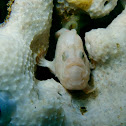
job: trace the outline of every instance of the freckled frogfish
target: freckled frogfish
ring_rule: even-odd
[[[56,48],[55,57],[53,61],[49,61],[45,59],[43,58],[45,57],[37,57],[37,63],[39,66],[48,67],[58,78],[63,86],[65,88],[69,90],[82,90],[86,93],[89,93],[93,91],[93,88],[88,85],[88,83],[90,75],[90,67],[88,59],[84,51],[83,44],[83,43],[79,35],[77,34],[75,29],[69,30],[62,28],[62,29],[55,33],[58,38],[58,40]]]

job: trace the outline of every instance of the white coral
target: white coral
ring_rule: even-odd
[[[91,58],[92,58],[96,61],[103,60],[101,61],[105,61],[110,57],[112,58],[122,53],[125,49],[122,47],[125,47],[126,35],[125,37],[126,29],[126,18],[125,13],[126,15],[126,10],[124,10],[123,13],[118,16],[106,29],[102,28],[101,28],[94,30],[94,29],[89,32],[87,32],[85,36],[86,46]]]
[[[8,92],[12,95],[12,99],[16,101],[17,107],[16,111],[10,123],[10,124],[15,125],[27,125],[29,120],[31,117],[36,115],[38,112],[31,114],[30,118],[30,107],[32,112],[36,110],[40,109],[39,112],[41,112],[42,111],[41,102],[43,102],[38,100],[36,92],[34,90],[35,81],[34,80],[34,58],[31,54],[38,51],[40,47],[39,46],[43,44],[46,48],[48,44],[49,30],[50,30],[52,13],[53,1],[47,0],[35,0],[37,1],[31,0],[15,0],[15,1],[12,7],[12,12],[9,21],[5,26],[0,28],[0,58],[1,56],[0,63],[0,91],[4,92]],[[28,123],[33,125],[37,123],[41,123],[41,120],[37,121],[38,118],[41,118],[36,116],[35,118],[31,119],[32,121]],[[33,108],[37,102],[38,109]]]
[[[99,117],[101,117],[105,120],[99,120],[99,126],[100,124],[109,125],[126,125],[125,119],[126,119],[124,115],[126,114],[126,92],[125,94],[126,86],[126,77],[125,79],[126,71],[126,21],[126,9],[105,29],[101,28],[99,29],[93,30],[87,33],[85,37],[86,45],[88,51],[90,56],[93,60],[97,61],[97,65],[96,69],[92,72],[94,79],[94,85],[98,88],[99,92],[99,94],[98,98],[100,102],[98,103],[99,109]],[[97,109],[96,105],[94,105]],[[105,99],[104,100],[104,101],[101,100]]]
[[[93,0],[93,2],[91,6],[87,11],[87,12],[90,16],[92,18],[97,18],[102,17],[110,13],[114,8],[117,4],[117,0]]]

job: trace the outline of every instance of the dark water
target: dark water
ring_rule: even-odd
[[[7,5],[5,4],[7,4],[9,0],[0,0],[0,23],[3,23],[7,15]]]

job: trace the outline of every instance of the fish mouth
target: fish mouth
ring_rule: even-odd
[[[84,64],[80,63],[73,62],[73,63],[68,64],[66,67],[66,69],[68,69],[74,66],[76,66],[82,68],[84,67]]]
[[[66,66],[66,68],[64,72],[64,85],[65,85],[67,89],[72,90],[81,90],[85,88],[85,86],[84,86],[86,81],[87,81],[85,78],[86,70],[85,72],[84,65],[83,64],[77,63],[73,62],[75,63],[72,63]]]

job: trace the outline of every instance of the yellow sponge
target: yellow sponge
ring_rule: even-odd
[[[67,0],[68,3],[75,5],[75,6],[84,10],[88,10],[92,4],[92,1],[94,0]]]

